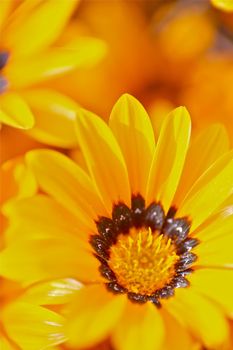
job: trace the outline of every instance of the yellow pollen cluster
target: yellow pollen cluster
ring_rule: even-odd
[[[111,247],[110,252],[109,266],[115,274],[119,284],[130,292],[146,295],[152,295],[156,290],[161,288],[171,281],[175,273],[175,265],[179,258],[174,245],[171,240],[157,232],[152,232],[150,228],[145,228],[138,230],[134,228],[126,235],[120,235],[116,244]]]

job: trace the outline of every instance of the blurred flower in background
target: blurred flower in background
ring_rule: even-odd
[[[0,2],[0,31],[1,35],[0,42],[0,122],[21,129],[32,129],[32,136],[47,143],[64,147],[74,146],[74,139],[73,124],[75,116],[75,103],[64,96],[44,87],[37,92],[36,86],[42,82],[46,82],[56,76],[61,76],[78,67],[83,69],[91,66],[103,57],[106,49],[105,44],[100,40],[80,35],[77,26],[75,36],[70,35],[69,23],[78,7],[79,0],[65,1],[47,0],[49,1],[34,0],[18,1],[9,0]],[[37,146],[37,144],[18,132],[9,131],[6,127],[2,132],[4,152],[3,159],[15,154],[10,152],[8,148],[12,142],[14,148],[19,148],[22,152],[29,147]]]

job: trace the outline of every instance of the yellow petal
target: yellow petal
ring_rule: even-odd
[[[202,350],[198,346],[197,342],[192,338],[190,332],[182,325],[170,314],[164,310],[162,310],[162,314],[165,326],[165,330],[166,332],[164,338],[164,342],[161,348],[161,350],[194,350]]]
[[[221,156],[228,151],[229,147],[229,142],[226,130],[221,124],[213,124],[199,133],[199,134],[194,140],[191,144],[189,149],[187,155],[184,167],[176,195],[174,201],[175,204],[178,208],[181,201],[198,178]]]
[[[87,231],[85,227],[78,218],[74,216],[71,212],[60,205],[53,199],[44,195],[36,195],[26,199],[8,202],[3,208],[3,212],[8,218],[11,225],[5,234],[8,242],[14,241],[18,239],[27,238],[31,237],[36,238],[67,237],[67,240],[70,236],[76,237],[80,244],[80,239],[87,241]],[[10,228],[11,230],[11,234],[9,234]],[[12,226],[17,229],[12,229]],[[20,236],[18,233],[20,230]]]
[[[82,222],[91,229],[95,229],[94,221],[98,214],[101,215],[104,210],[89,177],[80,167],[67,157],[58,152],[49,150],[36,150],[28,153],[26,157],[29,166],[32,170],[40,186],[43,190],[54,198],[63,206],[69,209]]]
[[[190,280],[193,288],[198,292],[204,295],[210,299],[218,303],[222,307],[229,317],[233,317],[233,297],[232,299],[233,291],[233,270],[215,269],[198,269],[190,276]]]
[[[148,114],[140,103],[133,97],[125,93],[114,106],[110,117],[109,124],[120,146],[125,159],[128,170],[130,184],[131,186],[131,191],[136,194],[140,193],[145,196],[146,185],[155,147],[154,135],[152,126]]]
[[[66,24],[75,8],[77,1],[62,1],[50,0],[45,2],[44,1],[36,2],[34,0],[34,7],[28,8],[26,12],[24,5],[18,8],[17,14],[9,24],[5,33],[3,43],[7,43],[8,47],[13,47],[14,55],[21,55],[26,56],[38,53],[53,43],[58,37],[63,30]]]
[[[225,207],[223,209],[217,212],[213,215],[194,231],[193,234],[194,235],[201,240],[202,243],[207,243],[214,238],[220,238],[232,233],[233,221],[233,205]]]
[[[192,221],[192,229],[194,230],[218,208],[227,198],[231,193],[233,189],[233,185],[232,181],[233,175],[233,152],[228,152],[213,164],[197,181],[193,186],[181,205],[177,213],[177,216],[189,216]]]
[[[103,120],[90,112],[83,110],[84,111],[77,114],[77,135],[80,142],[80,146],[85,158],[91,175],[102,198],[106,208],[111,213],[113,203],[117,203],[121,200],[127,204],[130,204],[130,192],[127,169],[121,151],[117,142],[110,129]]]
[[[9,341],[4,337],[6,336],[2,336],[0,332],[0,338],[1,350],[16,350],[16,347],[9,343]]]
[[[2,94],[0,97],[0,122],[7,124],[11,126],[16,127],[22,129],[29,129],[33,127],[34,123],[34,117],[29,107],[25,101],[17,94],[13,92],[9,92]]]
[[[32,58],[19,59],[13,57],[11,60],[11,64],[7,65],[4,70],[5,75],[10,83],[12,88],[20,88],[29,86],[50,79],[55,76],[64,74],[76,68],[88,68],[93,65],[96,61],[102,57],[106,49],[105,44],[100,40],[92,38],[81,38],[76,40],[76,44],[71,47],[68,45],[61,48],[53,48]]]
[[[27,289],[25,291],[19,298],[20,302],[24,302],[36,304],[41,305],[47,305],[64,304],[70,301],[73,296],[76,292],[82,288],[82,284],[76,280],[71,278],[66,278],[68,279],[54,280],[47,282],[41,283],[31,286]]]
[[[219,9],[227,12],[233,12],[233,0],[211,0],[212,4]]]
[[[68,241],[66,238],[30,239],[23,239],[13,242],[0,252],[0,272],[4,277],[28,284],[37,282],[48,279],[55,279],[73,277],[83,282],[94,282],[104,280],[102,279],[98,270],[99,264],[98,260],[90,253],[80,247],[79,242],[73,238],[70,237]]]
[[[195,337],[198,337],[207,348],[214,348],[218,346],[222,346],[226,342],[229,335],[229,330],[227,321],[224,314],[218,307],[218,306],[194,291],[194,289],[190,288],[188,289],[180,289],[176,290],[176,296],[167,301],[166,309],[170,312],[174,313],[178,320],[182,319],[183,323],[188,327]]]
[[[78,142],[75,131],[75,122],[76,112],[78,107],[76,103],[69,98],[55,91],[46,89],[37,89],[33,90],[27,91],[22,95],[27,102],[35,116],[35,127],[28,132],[36,139],[44,143],[63,148],[77,146]]]
[[[198,257],[197,261],[195,263],[197,266],[230,268],[233,269],[233,256],[232,252],[233,240],[233,227],[231,224],[231,228],[226,231],[222,230],[222,235],[219,236],[205,242],[201,242],[197,247],[195,247],[193,251]],[[231,222],[232,225],[232,219]]]
[[[2,318],[6,331],[11,339],[24,350],[43,349],[53,345],[59,344],[65,341],[64,330],[64,319],[59,315],[49,310],[36,305],[25,303],[11,303],[2,311]]]
[[[121,319],[116,326],[113,332],[113,340],[114,347],[118,350],[133,350],[137,349],[154,350],[160,350],[163,341],[164,335],[164,327],[162,319],[160,314],[158,310],[153,306],[149,304],[145,305],[138,305],[129,303]]]
[[[118,296],[114,295],[105,288],[106,287],[101,285],[99,286],[89,286],[82,289],[78,292],[72,303],[68,305],[66,310],[68,317],[67,331],[68,343],[73,347],[82,348],[94,345],[108,336],[118,321],[123,311],[125,305],[126,299],[125,295]]]
[[[189,115],[187,111],[184,107],[179,107],[169,114],[162,126],[158,141],[149,176],[147,194],[147,202],[149,203],[154,200],[161,201],[166,212],[168,210],[178,185],[189,143],[190,131],[191,124]]]
[[[5,21],[6,21],[8,15],[13,4],[13,0],[10,0],[6,1],[0,1],[0,31],[2,31],[3,26]]]

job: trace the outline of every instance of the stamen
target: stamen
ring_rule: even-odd
[[[161,204],[153,202],[145,209],[145,201],[141,195],[137,194],[132,196],[131,203],[131,210],[128,206],[121,202],[113,207],[112,214],[112,218],[104,217],[100,217],[96,223],[98,234],[95,234],[90,237],[90,243],[94,249],[96,258],[100,261],[99,271],[106,280],[106,286],[108,290],[114,293],[125,293],[132,302],[140,303],[151,302],[157,307],[161,307],[160,299],[164,299],[172,297],[175,293],[175,288],[185,288],[189,286],[189,282],[185,277],[194,271],[190,266],[198,257],[190,251],[200,242],[195,238],[188,237],[190,228],[190,221],[186,218],[175,218],[176,208],[170,208],[166,216]]]

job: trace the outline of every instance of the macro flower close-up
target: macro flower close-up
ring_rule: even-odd
[[[233,350],[233,61],[233,0],[0,0],[0,309],[0,350]]]
[[[71,295],[69,302],[59,306],[59,311],[67,320],[64,331],[68,346],[79,349],[91,347],[109,337],[115,349],[128,350],[142,347],[146,349],[187,349],[200,343],[207,348],[229,348],[229,328],[228,319],[232,314],[232,226],[233,210],[228,201],[232,195],[233,158],[226,132],[222,126],[217,124],[210,126],[192,140],[190,116],[184,107],[175,108],[164,120],[158,139],[154,139],[154,133],[149,117],[141,104],[130,95],[123,95],[114,106],[109,119],[109,126],[99,117],[83,109],[77,114],[76,127],[77,136],[86,162],[87,171],[61,153],[52,150],[40,149],[28,152],[25,157],[25,164],[33,173],[38,184],[38,193],[27,198],[10,201],[3,207],[3,212],[8,218],[10,223],[6,231],[6,242],[0,256],[0,273],[6,278],[14,280],[25,286],[60,278],[75,279],[81,287]],[[170,334],[178,334],[171,339]]]

